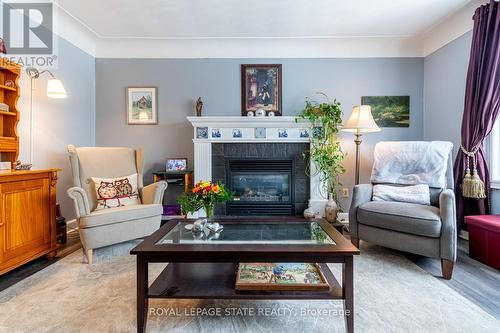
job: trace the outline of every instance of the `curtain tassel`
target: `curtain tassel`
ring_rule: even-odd
[[[461,150],[467,157],[467,163],[466,170],[462,185],[462,196],[465,198],[478,199],[482,199],[486,198],[486,194],[484,182],[481,179],[478,174],[476,166],[475,155],[478,151],[478,147],[476,147],[470,152],[466,150],[462,145]],[[470,159],[472,159],[473,164],[472,175],[470,169]]]

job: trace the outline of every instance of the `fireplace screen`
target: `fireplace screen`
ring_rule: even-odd
[[[293,166],[292,160],[279,160],[258,159],[254,160],[228,160],[226,167],[226,181],[233,195],[233,199],[226,205],[227,211],[229,215],[294,215],[294,200],[293,195],[294,191]]]
[[[233,201],[250,202],[272,202],[279,203],[284,202],[288,203],[291,201],[290,190],[290,173],[285,173],[271,174],[268,172],[234,172],[231,176],[231,187],[234,196]]]

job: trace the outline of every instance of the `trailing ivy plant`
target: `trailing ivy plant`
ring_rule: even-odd
[[[311,143],[311,149],[304,154],[304,158],[309,159],[314,163],[316,170],[320,175],[320,178],[325,187],[324,190],[333,196],[338,205],[338,193],[341,186],[340,179],[340,175],[346,171],[343,165],[345,155],[342,150],[338,138],[338,134],[341,128],[342,122],[342,116],[341,103],[334,99],[332,103],[326,94],[322,93],[315,93],[326,98],[326,102],[319,103],[306,98],[306,103],[305,107],[300,113],[296,119],[304,119],[309,121],[312,135],[310,137]],[[319,127],[321,128],[319,133],[315,129]]]

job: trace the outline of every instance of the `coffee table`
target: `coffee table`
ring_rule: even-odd
[[[358,255],[360,251],[325,220],[307,220],[298,217],[274,218],[227,217],[213,219],[225,228],[218,236],[207,237],[203,234],[196,234],[183,228],[193,220],[171,220],[129,252],[137,257],[137,332],[145,332],[148,309],[148,299],[153,298],[180,299],[249,299],[326,300],[337,299],[344,300],[346,327],[348,332],[354,331],[353,271],[353,255]],[[302,262],[319,263],[322,271],[330,286],[329,291],[235,291],[235,285],[237,266],[241,262]],[[148,263],[170,263],[149,287],[148,285]],[[325,263],[342,263],[342,286]]]

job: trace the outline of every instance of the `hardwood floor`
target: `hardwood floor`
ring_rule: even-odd
[[[420,256],[412,254],[405,253],[405,256],[417,265],[428,272],[433,275],[442,282],[476,304],[490,314],[500,320],[500,271],[485,265],[469,257],[468,252],[468,242],[463,239],[459,239],[457,261],[454,266],[453,275],[451,280],[446,280],[441,277],[441,264],[440,260]]]
[[[458,258],[454,268],[452,280],[446,280],[441,277],[441,260],[429,258],[407,253],[403,253],[407,258],[426,271],[433,275],[443,283],[447,285],[474,303],[493,316],[500,320],[500,271],[494,269],[472,259],[468,255],[468,242],[459,238],[458,247]],[[32,262],[22,266],[0,277],[0,291],[39,271],[67,255],[81,248],[77,230],[68,233],[68,243],[60,247],[57,258],[52,259],[40,258]]]

